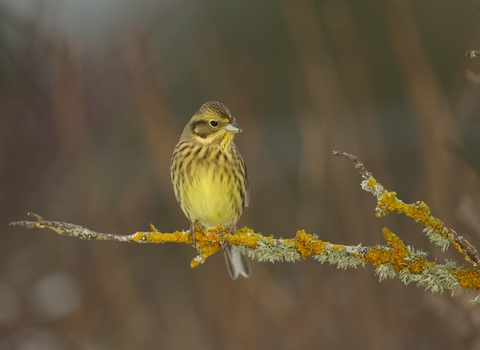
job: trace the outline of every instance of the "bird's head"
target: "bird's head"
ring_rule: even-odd
[[[226,106],[219,102],[207,102],[201,106],[199,110],[195,114],[185,128],[181,138],[188,139],[193,139],[196,141],[204,143],[214,143],[219,142],[224,143],[229,143],[233,140],[234,134],[242,131],[241,127],[235,120]]]

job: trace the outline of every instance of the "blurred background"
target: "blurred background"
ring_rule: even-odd
[[[384,244],[380,228],[387,226],[413,247],[430,252],[430,259],[464,261],[451,249],[445,253],[429,244],[420,226],[408,219],[391,214],[382,220],[374,217],[375,198],[360,189],[360,176],[348,160],[331,156],[334,149],[356,154],[380,182],[406,202],[425,200],[436,215],[480,249],[480,59],[465,58],[465,50],[480,49],[480,20],[475,3],[469,0],[375,1],[330,0],[266,1],[43,0],[2,0],[0,8],[0,350],[115,349],[329,349],[480,349],[480,306],[472,306],[465,290],[435,295],[394,279],[379,283],[372,267],[343,271],[308,259],[297,263],[252,263],[252,277],[231,281],[220,253],[198,268],[189,268],[196,251],[186,245],[147,245],[82,241],[42,231],[7,226],[10,221],[25,220],[29,210],[47,219],[75,223],[99,232],[126,234],[148,230],[151,222],[163,233],[190,227],[174,198],[169,178],[169,158],[185,124],[204,101],[219,100],[228,106],[244,130],[235,140],[249,168],[252,201],[238,224],[270,236],[291,238],[299,228],[338,244]]]

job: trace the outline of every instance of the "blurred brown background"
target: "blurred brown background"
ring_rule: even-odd
[[[395,190],[406,203],[424,199],[436,215],[480,248],[480,74],[480,59],[466,59],[465,50],[480,48],[480,20],[473,2],[440,0],[404,1],[303,0],[295,1],[73,1],[0,1],[0,350],[117,349],[480,349],[480,307],[468,303],[474,296],[458,289],[452,299],[449,294],[434,295],[395,279],[379,283],[372,267],[344,271],[308,260],[292,264],[253,263],[252,278],[230,281],[220,253],[195,270],[188,267],[196,252],[187,245],[145,245],[80,241],[44,231],[8,227],[10,221],[26,219],[27,210],[51,219],[79,224],[100,232],[128,234],[149,228],[150,222],[164,232],[190,227],[176,202],[169,181],[169,158],[184,125],[204,101],[217,100],[227,104],[244,130],[235,140],[248,166],[251,183],[251,204],[238,224],[275,237],[293,237],[298,228],[335,243],[371,245],[384,242],[380,229],[387,225],[408,244],[430,252],[430,259],[464,261],[453,250],[444,253],[429,244],[419,225],[393,214],[381,220],[374,217],[375,198],[360,189],[360,176],[349,161],[331,156],[334,149],[355,153],[387,188]]]

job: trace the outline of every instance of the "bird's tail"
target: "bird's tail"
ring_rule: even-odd
[[[249,263],[246,257],[235,249],[235,246],[229,245],[223,248],[223,250],[227,266],[228,271],[232,279],[234,280],[240,275],[245,277],[249,277],[250,273],[250,268]]]

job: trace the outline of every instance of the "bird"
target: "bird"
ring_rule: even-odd
[[[195,225],[208,228],[220,225],[230,228],[230,232],[236,231],[236,224],[245,208],[249,205],[250,196],[248,175],[246,166],[234,142],[234,135],[242,131],[242,129],[226,106],[218,101],[204,103],[187,124],[182,133],[180,139],[173,152],[170,166],[171,180],[177,200],[185,215],[191,222],[190,233],[194,239]],[[230,277],[235,280],[239,275],[249,278],[250,268],[247,258],[236,250],[231,244],[222,247]]]

